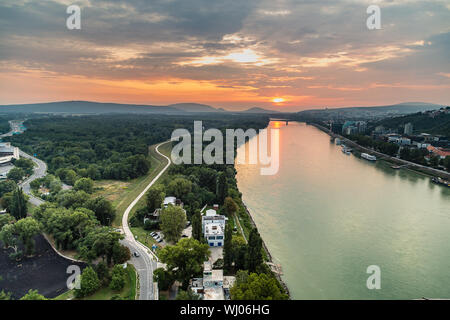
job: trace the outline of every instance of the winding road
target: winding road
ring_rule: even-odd
[[[41,199],[36,197],[31,193],[30,183],[34,180],[41,178],[45,176],[47,171],[47,166],[45,162],[30,155],[20,150],[19,153],[21,157],[31,159],[36,165],[33,174],[21,183],[19,184],[22,188],[24,192],[29,196],[29,202],[37,207],[45,202]]]
[[[170,158],[161,153],[158,149],[162,145],[171,141],[171,140],[158,144],[155,149],[156,152],[167,160],[167,164],[158,174],[146,187],[133,201],[127,208],[124,213],[122,219],[122,226],[125,237],[121,242],[129,248],[132,253],[137,252],[140,256],[138,257],[132,256],[131,262],[135,267],[139,275],[140,291],[139,300],[153,300],[157,299],[157,294],[155,297],[153,278],[153,270],[157,268],[158,258],[150,249],[137,240],[136,240],[129,227],[128,223],[129,215],[132,209],[145,194],[151,186],[153,186],[156,182],[168,168],[171,164]]]

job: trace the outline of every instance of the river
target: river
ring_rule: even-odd
[[[280,169],[275,175],[260,175],[259,165],[246,164],[236,165],[238,186],[264,240],[276,263],[281,264],[284,273],[283,278],[290,290],[292,299],[412,299],[424,297],[433,298],[450,298],[450,189],[430,183],[429,178],[407,170],[395,170],[381,160],[374,163],[341,152],[341,148],[331,143],[328,135],[314,127],[292,121],[288,125],[278,122],[270,122],[271,127],[279,127]],[[381,288],[369,290],[366,285],[369,265],[378,265],[381,271]],[[245,151],[245,145],[238,148],[238,154]]]

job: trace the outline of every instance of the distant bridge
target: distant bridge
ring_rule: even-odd
[[[270,121],[276,121],[285,122],[286,124],[287,126],[289,122],[289,121],[293,121],[295,120],[286,119],[274,118],[270,118]]]

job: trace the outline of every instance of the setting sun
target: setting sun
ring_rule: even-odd
[[[273,97],[272,102],[277,103],[281,103],[285,101],[285,99],[278,97],[275,98],[274,99]]]

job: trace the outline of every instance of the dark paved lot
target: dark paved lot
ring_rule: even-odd
[[[0,248],[0,290],[4,290],[12,293],[14,298],[19,298],[28,292],[29,289],[37,289],[38,292],[49,298],[53,298],[66,291],[67,291],[66,284],[67,278],[71,275],[66,273],[68,265],[76,264],[84,268],[83,264],[76,263],[57,255],[41,234],[35,238],[36,244],[36,254],[31,258],[24,257],[20,262],[12,261],[8,256],[12,249],[4,250],[2,244]]]

